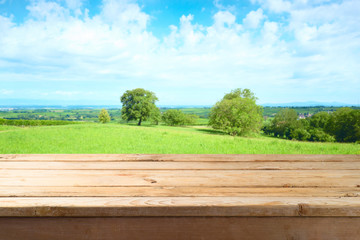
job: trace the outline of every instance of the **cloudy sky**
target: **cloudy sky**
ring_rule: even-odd
[[[226,93],[236,88],[250,88],[259,99],[258,103],[275,103],[313,101],[359,104],[360,96],[360,0],[217,0],[213,1],[199,0],[138,0],[0,0],[0,104],[11,99],[25,99],[24,103],[39,103],[104,104],[118,105],[120,96],[126,90],[141,87],[155,92],[161,105],[212,105]]]

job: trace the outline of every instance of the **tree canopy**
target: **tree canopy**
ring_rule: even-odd
[[[325,127],[325,131],[335,136],[337,142],[355,142],[360,141],[360,110],[357,110],[349,108],[342,108],[331,114],[331,115]]]
[[[290,128],[294,127],[297,123],[297,119],[298,117],[297,112],[293,109],[286,108],[281,110],[275,115],[275,117],[271,123],[271,128],[275,136],[279,136],[282,137],[287,134],[288,136]]]
[[[255,103],[257,99],[253,93],[248,89],[243,89],[243,90],[239,88],[232,91],[224,96],[222,100],[216,103],[214,107],[211,110],[210,114],[209,125],[216,129],[222,130],[231,135],[242,135],[247,134],[251,132],[259,132],[262,124],[262,108]]]
[[[134,120],[138,120],[138,125],[141,125],[142,121],[149,119],[151,117],[152,113],[157,112],[155,103],[158,99],[154,93],[150,91],[141,88],[137,88],[132,90],[128,90],[122,95],[120,99],[122,104],[121,115],[122,113],[122,119],[129,121]]]
[[[106,123],[110,121],[110,116],[107,110],[106,109],[102,109],[99,115],[99,122],[104,123]]]

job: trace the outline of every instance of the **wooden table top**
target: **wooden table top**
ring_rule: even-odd
[[[17,155],[0,155],[0,217],[85,217],[154,216],[258,216],[271,217],[275,216],[348,217],[360,217],[360,155],[185,155],[117,154],[89,154]]]

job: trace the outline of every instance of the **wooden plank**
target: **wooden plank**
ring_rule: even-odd
[[[230,187],[40,187],[18,187],[14,186],[10,187],[2,187],[0,189],[0,197],[193,197],[230,196],[239,197],[360,197],[360,188],[272,188],[268,187],[264,188],[252,188]]]
[[[19,162],[0,162],[0,169],[37,170],[118,170],[194,170],[322,170],[360,170],[360,162],[124,162],[80,162],[25,162],[27,161]]]
[[[356,187],[360,186],[360,170],[285,170],[281,171],[271,170],[181,170],[110,170],[106,171],[100,170],[0,170],[0,186],[85,186],[186,186],[239,187],[258,187],[262,186],[271,187]]]
[[[0,217],[113,217],[144,216],[185,216],[189,217],[198,216],[260,216],[265,217],[284,216],[339,217],[360,217],[360,203],[359,198],[353,197],[344,198],[288,197],[180,197],[71,197],[25,198],[4,197],[0,199]]]
[[[85,162],[93,161],[97,162],[110,161],[178,161],[184,162],[205,161],[261,161],[267,162],[271,161],[310,162],[360,162],[360,155],[301,155],[261,154],[184,154],[0,154],[0,161],[71,161],[87,161]]]
[[[202,239],[213,240],[223,239],[232,240],[280,240],[284,239],[293,240],[308,240],[312,239],[323,240],[336,240],[340,239],[353,240],[358,240],[360,235],[360,218],[323,218],[311,217],[313,218],[281,217],[262,218],[256,217],[194,217],[190,218],[176,217],[160,217],[144,218],[136,217],[134,218],[129,217],[125,218],[0,218],[0,239],[5,240],[23,239],[32,240],[62,240],[66,239],[77,240],[127,240],[131,239],[166,240],[181,240],[185,239],[192,240]]]

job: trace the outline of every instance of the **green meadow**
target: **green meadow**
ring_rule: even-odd
[[[223,134],[223,133],[204,126],[180,127],[156,126],[150,125],[146,126],[138,126],[114,123],[107,124],[93,123],[85,123],[81,124],[53,126],[27,127],[0,126],[0,154],[59,153],[117,153],[190,154],[360,154],[360,145],[349,143],[325,143],[303,142],[286,140],[260,135],[249,137],[235,137]]]

